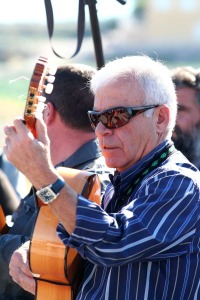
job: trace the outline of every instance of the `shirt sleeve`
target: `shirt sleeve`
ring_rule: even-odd
[[[158,259],[178,255],[182,253],[186,253],[191,246],[191,242],[195,237],[197,233],[196,229],[199,221],[199,190],[192,179],[188,177],[166,172],[160,176],[154,176],[141,185],[139,189],[131,196],[131,201],[116,214],[108,214],[97,205],[79,196],[78,200],[76,226],[74,232],[69,236],[61,225],[58,226],[58,234],[65,245],[75,248],[82,256],[94,263],[106,266],[116,266],[135,261]]]

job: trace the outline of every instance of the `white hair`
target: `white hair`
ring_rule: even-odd
[[[130,83],[131,81],[136,79],[140,86],[144,94],[145,99],[143,101],[143,105],[158,104],[164,104],[168,106],[170,110],[170,120],[168,126],[168,131],[170,136],[175,125],[176,118],[177,112],[177,99],[174,85],[172,79],[170,70],[162,63],[160,61],[156,61],[147,56],[143,55],[137,55],[135,56],[128,56],[121,58],[116,59],[108,63],[94,75],[90,83],[91,91],[95,94],[98,89],[116,82],[120,79],[125,80]],[[153,110],[149,110],[144,113],[147,117],[151,117]]]

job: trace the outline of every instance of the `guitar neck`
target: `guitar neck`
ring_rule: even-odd
[[[41,104],[43,104],[41,100],[44,88],[46,92],[45,80],[49,81],[47,76],[46,76],[48,68],[48,62],[47,58],[41,57],[40,56],[35,66],[32,77],[30,81],[27,98],[24,113],[24,117],[25,123],[28,129],[31,131],[35,138],[37,137],[36,134],[35,124],[36,120],[36,114],[37,110],[42,109],[45,107]],[[53,86],[49,84],[47,86],[51,86],[49,93],[52,91]],[[51,76],[51,79],[55,77]]]

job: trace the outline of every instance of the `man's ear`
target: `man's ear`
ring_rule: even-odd
[[[156,110],[157,116],[156,121],[157,119],[157,127],[158,133],[163,133],[167,127],[169,123],[170,114],[170,110],[169,110],[168,106],[164,105],[160,105]]]
[[[56,111],[52,103],[50,101],[49,103],[48,101],[47,106],[44,111],[43,113],[43,117],[46,124],[47,125],[48,125],[54,120]]]

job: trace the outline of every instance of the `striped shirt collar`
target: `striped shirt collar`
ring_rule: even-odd
[[[112,183],[114,186],[119,184],[120,183],[122,189],[126,188],[129,184],[131,179],[132,180],[134,176],[135,177],[137,178],[138,173],[142,171],[140,170],[146,170],[144,169],[148,166],[149,162],[153,160],[155,156],[156,156],[163,151],[164,148],[169,145],[173,144],[171,140],[165,140],[135,164],[131,167],[123,172],[119,173],[121,172],[116,171],[114,177],[111,173],[110,175],[110,179]]]

